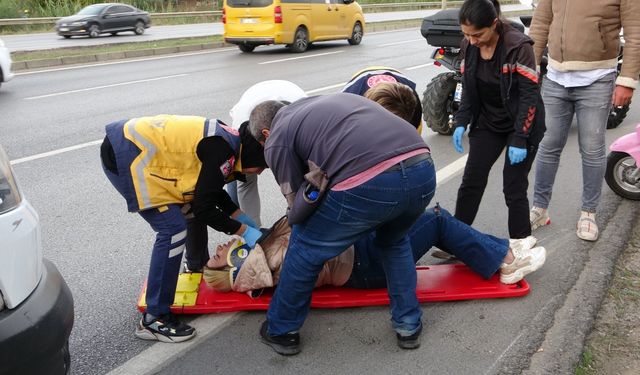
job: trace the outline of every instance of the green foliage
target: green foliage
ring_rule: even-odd
[[[592,348],[586,347],[581,357],[580,361],[576,367],[575,371],[575,375],[590,375],[596,373],[596,371],[594,368],[595,359],[591,349]]]

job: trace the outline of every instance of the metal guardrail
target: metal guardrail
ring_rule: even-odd
[[[380,10],[386,10],[390,8],[395,8],[401,10],[440,8],[442,2],[408,2],[406,3],[394,3],[372,4],[361,4],[364,12],[374,12]],[[163,13],[150,13],[152,20],[178,18],[201,17],[215,19],[220,18],[222,13],[219,9],[212,11],[175,12]],[[0,26],[36,25],[48,24],[53,25],[62,17],[36,17],[33,18],[0,19]],[[454,6],[462,4],[463,1],[447,1],[447,6]]]
[[[395,3],[367,4],[361,4],[364,12],[372,12],[387,10],[392,8],[398,11],[406,10],[425,9],[438,9],[442,7],[443,3],[439,1],[434,1],[430,2],[417,2]],[[214,11],[173,12],[167,13],[150,13],[152,20],[168,19],[175,18],[202,17],[216,19],[220,18],[222,13],[219,9]],[[40,17],[38,18],[27,18],[5,19],[0,19],[0,26],[38,25],[46,24],[53,25],[62,17]],[[445,1],[446,7],[456,7],[461,5],[463,1],[459,0],[457,1]],[[518,1],[510,1],[501,1],[502,5],[513,3],[518,3]]]

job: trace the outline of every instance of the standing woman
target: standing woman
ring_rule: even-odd
[[[460,10],[459,19],[465,38],[460,46],[464,59],[461,66],[463,87],[461,106],[455,116],[456,128],[453,135],[453,143],[457,152],[463,153],[462,137],[468,125],[470,150],[461,185],[458,192],[455,217],[470,225],[474,222],[486,185],[490,170],[505,148],[507,149],[503,171],[503,191],[508,209],[509,237],[514,238],[525,238],[531,234],[527,193],[529,172],[539,144],[545,130],[544,119],[544,110],[540,93],[532,40],[500,18],[500,7],[497,0],[466,0]]]

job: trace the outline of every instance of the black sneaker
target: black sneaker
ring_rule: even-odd
[[[419,329],[413,334],[409,336],[402,336],[397,333],[397,343],[400,348],[405,349],[416,349],[420,347],[420,337],[422,329],[422,324]]]
[[[196,330],[192,327],[179,321],[173,314],[169,313],[155,318],[148,323],[145,319],[146,314],[144,314],[139,323],[135,333],[138,338],[146,340],[155,340],[168,343],[176,343],[186,341],[196,336]]]
[[[262,342],[268,345],[274,349],[278,354],[285,355],[297,355],[300,351],[300,340],[299,333],[288,333],[283,335],[273,336],[268,334],[267,329],[268,325],[267,321],[263,321],[260,332]]]

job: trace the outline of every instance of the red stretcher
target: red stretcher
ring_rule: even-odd
[[[417,266],[417,295],[419,303],[494,298],[505,298],[520,297],[529,293],[530,289],[529,285],[524,279],[515,284],[507,285],[499,282],[499,274],[495,274],[491,279],[485,280],[464,264],[445,264],[447,265]],[[252,298],[247,294],[234,292],[220,293],[207,286],[200,273],[182,273],[179,278],[176,295],[171,311],[176,314],[198,314],[219,313],[254,310],[267,310],[272,296],[272,290],[266,290],[260,297]],[[322,287],[313,290],[311,308],[342,308],[384,305],[390,304],[386,289],[356,289],[341,287]],[[145,301],[146,281],[138,300],[138,309],[144,313],[146,306]]]

